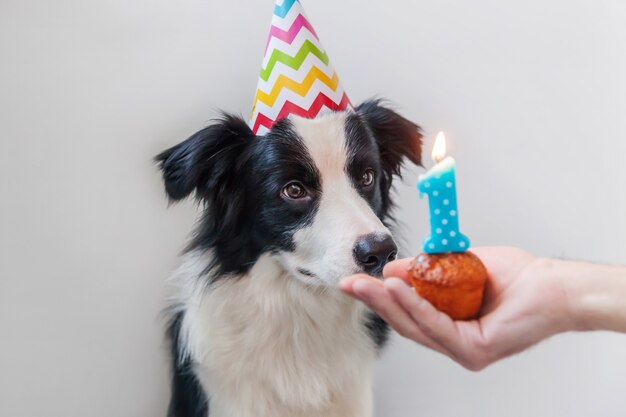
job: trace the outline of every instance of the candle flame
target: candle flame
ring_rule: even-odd
[[[432,157],[434,161],[438,163],[445,157],[446,153],[446,143],[444,131],[440,131],[437,136],[433,148],[432,153]]]

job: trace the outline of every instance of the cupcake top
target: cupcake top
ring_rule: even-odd
[[[478,257],[470,252],[456,253],[430,254],[423,253],[415,257],[409,268],[414,278],[429,282],[434,285],[446,286],[469,285],[475,283],[476,286],[483,286],[486,279],[487,272],[485,267]]]

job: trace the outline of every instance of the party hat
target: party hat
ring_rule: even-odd
[[[350,107],[350,102],[315,31],[309,21],[299,0],[276,0],[269,37],[266,45],[264,57],[250,122],[250,126],[256,135],[266,134],[274,123],[292,114],[308,118],[314,118],[324,110],[341,111]]]

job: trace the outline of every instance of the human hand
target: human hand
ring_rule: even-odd
[[[561,281],[556,275],[545,273],[550,267],[550,260],[537,258],[517,248],[501,247],[486,247],[471,250],[484,262],[489,274],[482,308],[478,319],[471,321],[454,321],[448,316],[436,310],[429,302],[417,295],[409,285],[408,268],[411,259],[401,259],[388,264],[384,271],[385,281],[361,274],[344,278],[340,284],[341,290],[365,303],[403,336],[448,356],[466,368],[477,371],[500,359],[521,351],[554,334],[573,328],[566,294]]]

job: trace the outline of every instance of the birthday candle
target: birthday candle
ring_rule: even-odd
[[[445,135],[440,131],[435,142],[432,155],[437,164],[424,175],[420,176],[418,183],[418,189],[422,198],[424,194],[428,195],[430,213],[431,235],[424,240],[423,247],[424,252],[429,253],[462,252],[468,250],[471,241],[459,231],[459,217],[456,194],[455,163],[453,157],[445,157]]]

